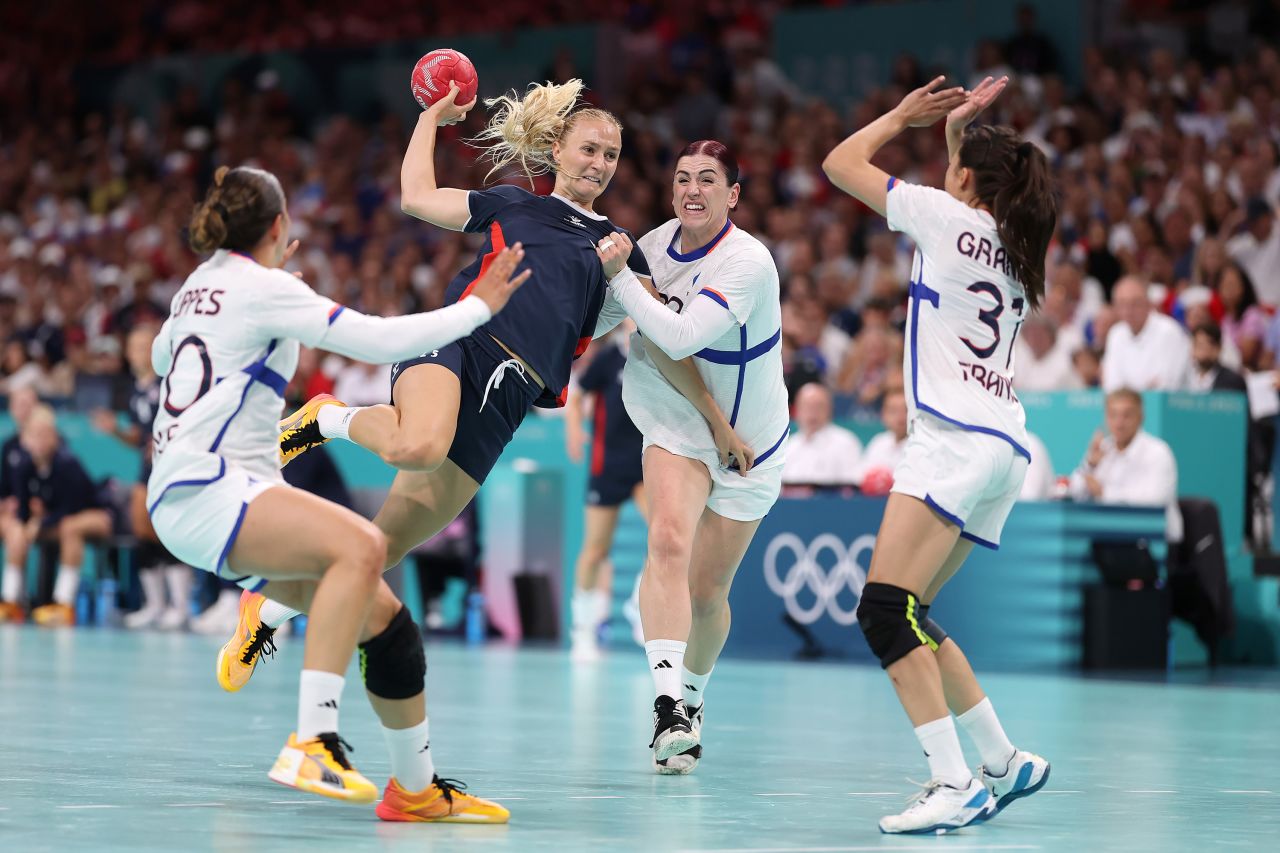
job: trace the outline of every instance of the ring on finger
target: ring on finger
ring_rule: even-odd
[[[613,240],[609,239],[600,244],[599,247],[600,251],[605,251],[612,248],[616,245]]]

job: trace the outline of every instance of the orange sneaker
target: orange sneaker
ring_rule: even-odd
[[[25,620],[25,613],[22,607],[16,603],[0,601],[0,624],[22,624]]]
[[[464,785],[454,780],[442,779],[437,775],[426,789],[417,793],[404,790],[393,776],[389,781],[381,799],[375,810],[379,818],[386,821],[504,824],[509,820],[509,811],[499,804],[463,792]]]
[[[377,797],[377,788],[350,764],[343,750],[352,748],[335,733],[324,733],[313,739],[300,742],[292,732],[269,774],[269,778],[278,783],[302,791],[356,804],[372,803]]]
[[[329,394],[320,394],[308,400],[302,407],[278,422],[279,438],[279,452],[282,468],[299,455],[314,447],[327,443],[330,439],[321,435],[317,418],[319,411],[326,405],[346,406],[346,404]]]
[[[70,627],[76,624],[75,610],[72,606],[55,602],[35,608],[32,612],[32,619],[39,625],[46,627]]]
[[[276,649],[273,639],[276,630],[261,622],[260,611],[266,600],[265,596],[245,590],[240,598],[238,623],[234,634],[221,649],[218,655],[216,669],[218,683],[225,691],[234,692],[239,690],[249,681],[260,658],[272,656]]]

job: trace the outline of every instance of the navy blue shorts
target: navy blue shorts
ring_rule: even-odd
[[[514,370],[507,370],[499,387],[491,389],[482,413],[480,409],[486,385],[498,365],[510,357],[485,333],[478,331],[467,337],[419,357],[395,364],[391,374],[392,402],[395,398],[395,383],[405,369],[420,364],[436,364],[446,367],[458,377],[461,391],[459,410],[454,439],[447,455],[459,468],[479,484],[483,483],[535,400],[543,391],[533,380],[524,378]]]
[[[642,457],[637,447],[637,452],[626,456],[605,457],[604,463],[599,472],[590,474],[587,490],[587,504],[593,506],[614,507],[619,506],[632,498],[635,487],[643,482]]]

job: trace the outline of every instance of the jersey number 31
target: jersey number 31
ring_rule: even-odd
[[[1005,306],[1002,292],[995,284],[985,281],[979,281],[970,285],[967,290],[976,294],[988,296],[995,302],[993,308],[978,310],[978,320],[988,327],[993,334],[993,339],[985,345],[980,345],[965,337],[961,338],[962,342],[979,358],[986,360],[995,354],[1001,342],[1001,329],[998,321],[1003,313]],[[1016,313],[1019,319],[1011,336],[1005,370],[1011,365],[1013,348],[1022,321],[1025,303],[1024,297],[1017,297],[1011,301],[1012,310]]]

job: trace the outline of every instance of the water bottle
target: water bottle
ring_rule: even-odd
[[[75,600],[75,613],[77,625],[92,625],[93,605],[91,591],[88,584],[81,582],[78,588]]]
[[[118,623],[117,617],[118,613],[116,600],[117,588],[116,578],[110,577],[104,577],[99,579],[97,605],[95,616],[96,624],[101,627],[115,627]]]
[[[465,624],[465,637],[468,645],[477,645],[483,643],[486,638],[486,630],[487,626],[483,594],[477,587],[468,594],[466,603]]]

